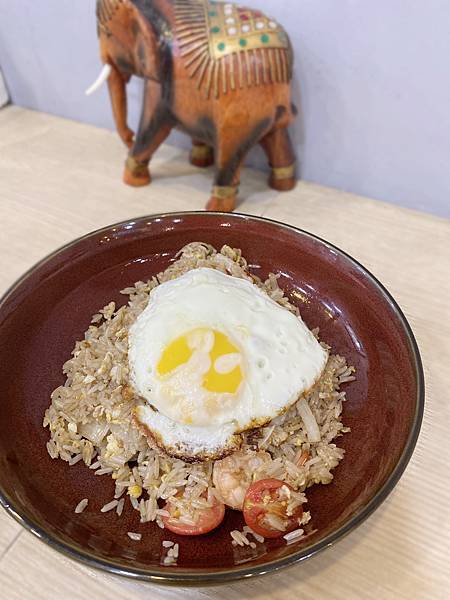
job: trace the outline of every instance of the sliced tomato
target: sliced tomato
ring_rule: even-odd
[[[164,526],[169,530],[179,535],[192,536],[205,534],[211,531],[220,525],[224,518],[225,512],[225,505],[215,500],[212,507],[203,509],[195,509],[193,516],[189,515],[193,522],[192,524],[186,523],[180,520],[182,516],[172,503],[167,502],[164,509],[170,513],[171,517],[163,517]]]
[[[299,527],[299,521],[304,513],[301,504],[292,510],[292,514],[288,514],[288,508],[290,496],[294,492],[293,488],[281,480],[275,479],[265,479],[253,483],[248,490],[244,501],[243,512],[246,523],[254,532],[267,538],[275,538],[280,537]]]

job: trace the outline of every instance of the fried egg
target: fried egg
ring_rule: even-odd
[[[238,448],[241,442],[240,433],[266,424],[286,410],[318,380],[327,362],[327,353],[301,319],[275,302],[262,290],[248,280],[236,278],[210,268],[198,268],[160,285],[151,292],[149,303],[129,330],[129,362],[132,386],[141,400],[135,412],[135,421],[157,445],[170,455],[193,461],[220,457]]]

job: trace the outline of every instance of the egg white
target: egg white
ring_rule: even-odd
[[[210,268],[198,268],[161,285],[152,291],[148,304],[129,331],[129,362],[132,385],[143,402],[136,410],[136,421],[155,442],[169,454],[188,460],[201,460],[226,454],[238,448],[240,440],[237,434],[265,424],[286,410],[318,380],[325,366],[328,355],[302,320],[272,300],[265,292],[249,281],[230,276]],[[177,391],[168,403],[164,379],[159,375],[156,367],[164,350],[173,340],[200,327],[224,333],[241,352],[243,381],[236,394],[225,395],[214,406],[214,410],[207,410],[202,394],[196,394],[193,387],[189,398],[189,389],[177,396]],[[193,410],[189,424],[185,418],[187,405]]]

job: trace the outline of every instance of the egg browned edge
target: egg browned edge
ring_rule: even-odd
[[[232,454],[240,449],[243,440],[240,434],[246,432],[250,432],[261,428],[267,425],[277,417],[252,419],[247,426],[238,431],[229,438],[226,447],[218,449],[216,452],[200,452],[194,456],[184,453],[188,450],[181,450],[175,446],[167,446],[160,435],[152,430],[146,425],[140,422],[136,414],[137,406],[133,410],[132,422],[146,437],[151,448],[156,446],[165,456],[182,460],[187,463],[192,464],[215,460],[220,460]],[[278,411],[276,417],[282,416],[303,397],[310,393],[310,392],[321,378],[327,362],[310,387],[301,394],[294,402]],[[144,398],[140,397],[142,402],[157,412]]]
[[[187,449],[181,451],[179,447],[166,445],[160,435],[152,430],[146,425],[140,422],[136,414],[137,406],[133,410],[132,422],[146,437],[149,442],[150,447],[156,447],[166,456],[182,460],[187,463],[192,464],[215,460],[219,460],[226,457],[240,449],[242,442],[242,437],[237,434],[232,435],[227,442],[227,446],[219,449],[215,452],[202,452],[198,453],[194,456],[187,454]]]

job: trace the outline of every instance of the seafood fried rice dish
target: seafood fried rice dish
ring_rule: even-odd
[[[139,511],[141,524],[138,532],[127,532],[131,543],[144,543],[153,523],[180,536],[203,535],[220,526],[226,510],[243,511],[243,528],[231,532],[230,544],[254,547],[268,538],[279,538],[290,544],[306,538],[314,529],[314,515],[307,510],[307,490],[311,485],[331,483],[334,469],[345,456],[335,441],[350,430],[341,421],[346,385],[355,379],[354,369],[319,337],[319,331],[307,329],[298,309],[286,297],[274,273],[264,282],[252,273],[240,250],[225,246],[219,251],[205,243],[195,242],[183,247],[166,271],[122,291],[129,303],[119,308],[112,302],[95,314],[83,339],[76,342],[71,358],[62,366],[67,381],[53,392],[43,423],[51,435],[46,448],[53,459],[63,459],[69,466],[82,462],[98,476],[111,477],[115,483],[115,495],[101,510],[107,512]],[[182,537],[178,543],[162,542],[168,552],[164,564],[176,563]],[[80,498],[74,512],[90,511],[89,498]]]

